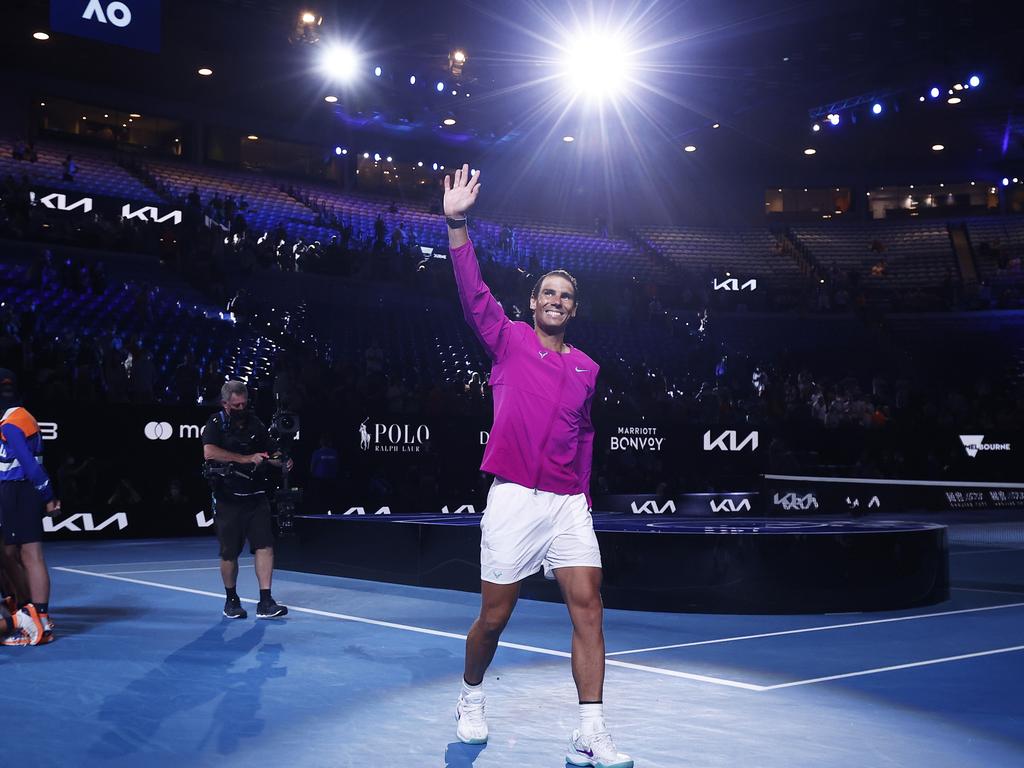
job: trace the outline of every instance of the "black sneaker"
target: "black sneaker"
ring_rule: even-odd
[[[278,604],[272,597],[265,601],[261,600],[257,606],[257,619],[263,619],[280,617],[288,614],[288,607]]]
[[[223,611],[223,615],[230,619],[243,619],[247,618],[247,611],[242,607],[239,599],[227,599]]]

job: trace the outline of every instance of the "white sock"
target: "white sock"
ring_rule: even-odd
[[[587,704],[579,704],[579,709],[581,726],[580,729],[582,735],[587,736],[606,730],[603,715],[603,703],[589,703]]]
[[[462,697],[467,699],[471,696],[475,695],[482,696],[483,692],[482,682],[476,685],[469,685],[463,677],[461,692]]]

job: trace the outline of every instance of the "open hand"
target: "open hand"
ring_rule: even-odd
[[[467,211],[475,204],[480,188],[480,170],[471,172],[468,164],[464,164],[462,168],[455,171],[454,176],[454,183],[449,175],[445,175],[445,188],[443,206],[445,215],[452,218],[463,218]]]

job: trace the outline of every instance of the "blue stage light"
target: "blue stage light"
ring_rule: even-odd
[[[968,82],[971,87],[976,87],[980,86],[980,81],[981,83],[980,77],[976,75],[972,75],[969,79]]]

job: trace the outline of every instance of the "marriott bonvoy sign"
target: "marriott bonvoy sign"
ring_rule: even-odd
[[[665,438],[657,435],[657,427],[649,426],[637,427],[633,426],[621,427],[617,427],[617,434],[610,437],[610,450],[661,451]]]

